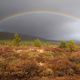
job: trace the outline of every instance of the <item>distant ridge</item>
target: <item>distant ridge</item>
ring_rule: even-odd
[[[44,41],[48,41],[54,43],[59,43],[61,41],[55,40],[48,40],[43,38],[32,36],[27,35],[23,34],[21,34],[19,33],[20,36],[22,40],[30,40],[39,39]],[[0,32],[0,40],[10,40],[14,38],[14,34],[16,33],[4,32]]]
[[[14,38],[14,34],[16,33],[4,32],[0,32],[0,40],[4,40],[13,39]],[[21,34],[19,33],[20,36],[22,40],[31,40],[36,39],[39,37],[32,36]],[[46,39],[39,38],[40,39],[44,40]]]
[[[13,33],[5,32],[0,32],[0,40],[3,40],[12,39],[14,35]]]

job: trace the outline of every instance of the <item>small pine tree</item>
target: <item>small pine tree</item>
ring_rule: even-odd
[[[21,38],[19,34],[15,33],[14,35],[13,44],[17,46],[19,46],[20,42],[21,42]]]
[[[40,39],[36,39],[35,41],[34,39],[34,46],[39,47],[41,47],[42,43],[41,43]]]

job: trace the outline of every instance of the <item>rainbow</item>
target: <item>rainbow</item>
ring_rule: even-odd
[[[45,13],[49,14],[53,14],[62,16],[73,19],[74,20],[80,21],[80,18],[73,16],[72,16],[69,14],[62,13],[58,12],[50,11],[32,11],[28,12],[25,12],[16,14],[5,18],[0,21],[0,23],[1,23],[10,19],[11,19],[15,17],[23,16],[24,15],[37,14],[47,14]]]

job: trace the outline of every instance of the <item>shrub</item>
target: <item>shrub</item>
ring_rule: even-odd
[[[14,34],[13,45],[18,46],[19,46],[19,45],[21,41],[21,36],[20,38],[19,34],[15,33],[17,34]]]
[[[73,52],[71,51],[74,51],[78,49],[78,47],[74,41],[72,40],[70,40],[67,45],[67,49],[68,47],[69,51]]]
[[[40,47],[41,47],[42,43],[39,39],[35,39],[37,40],[34,40],[33,44],[35,45],[33,46]]]
[[[52,76],[53,74],[53,70],[48,68],[44,70],[41,74],[43,76],[47,76],[45,77],[49,76]]]
[[[73,70],[74,65],[66,58],[58,57],[60,58],[56,58],[50,61],[49,62],[48,64],[51,69],[53,70],[54,74],[54,76],[59,76],[72,75],[74,74],[74,68]]]
[[[67,43],[65,41],[61,41],[60,46],[58,47],[63,48],[67,48]]]
[[[80,54],[78,53],[74,54],[76,53],[72,53],[72,54],[68,56],[70,57],[68,57],[70,61],[75,63],[78,64],[80,63]]]
[[[79,47],[78,46],[73,40],[71,40],[68,42],[63,41],[61,42],[59,47],[62,48],[63,48],[71,52],[74,51],[78,50]]]
[[[32,78],[36,76],[40,76],[41,75],[41,71],[42,73],[44,69],[37,64],[36,61],[32,61],[34,62],[30,61],[26,66],[24,70],[26,74],[27,78],[27,79]]]

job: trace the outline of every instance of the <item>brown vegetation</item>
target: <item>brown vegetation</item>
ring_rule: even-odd
[[[74,49],[72,51],[72,49],[67,52],[67,48],[61,47],[60,48],[58,47],[53,48],[54,46],[55,45],[51,46],[50,45],[49,43],[47,46],[42,44],[41,46],[41,42],[38,40],[37,39],[37,43],[35,42],[37,45],[39,42],[39,45],[21,46],[22,45],[17,46],[3,45],[1,43],[0,50],[0,80],[80,80],[80,51],[79,49],[75,51],[74,50]],[[74,47],[73,47],[71,48],[76,48]],[[73,45],[68,45],[71,46]]]

